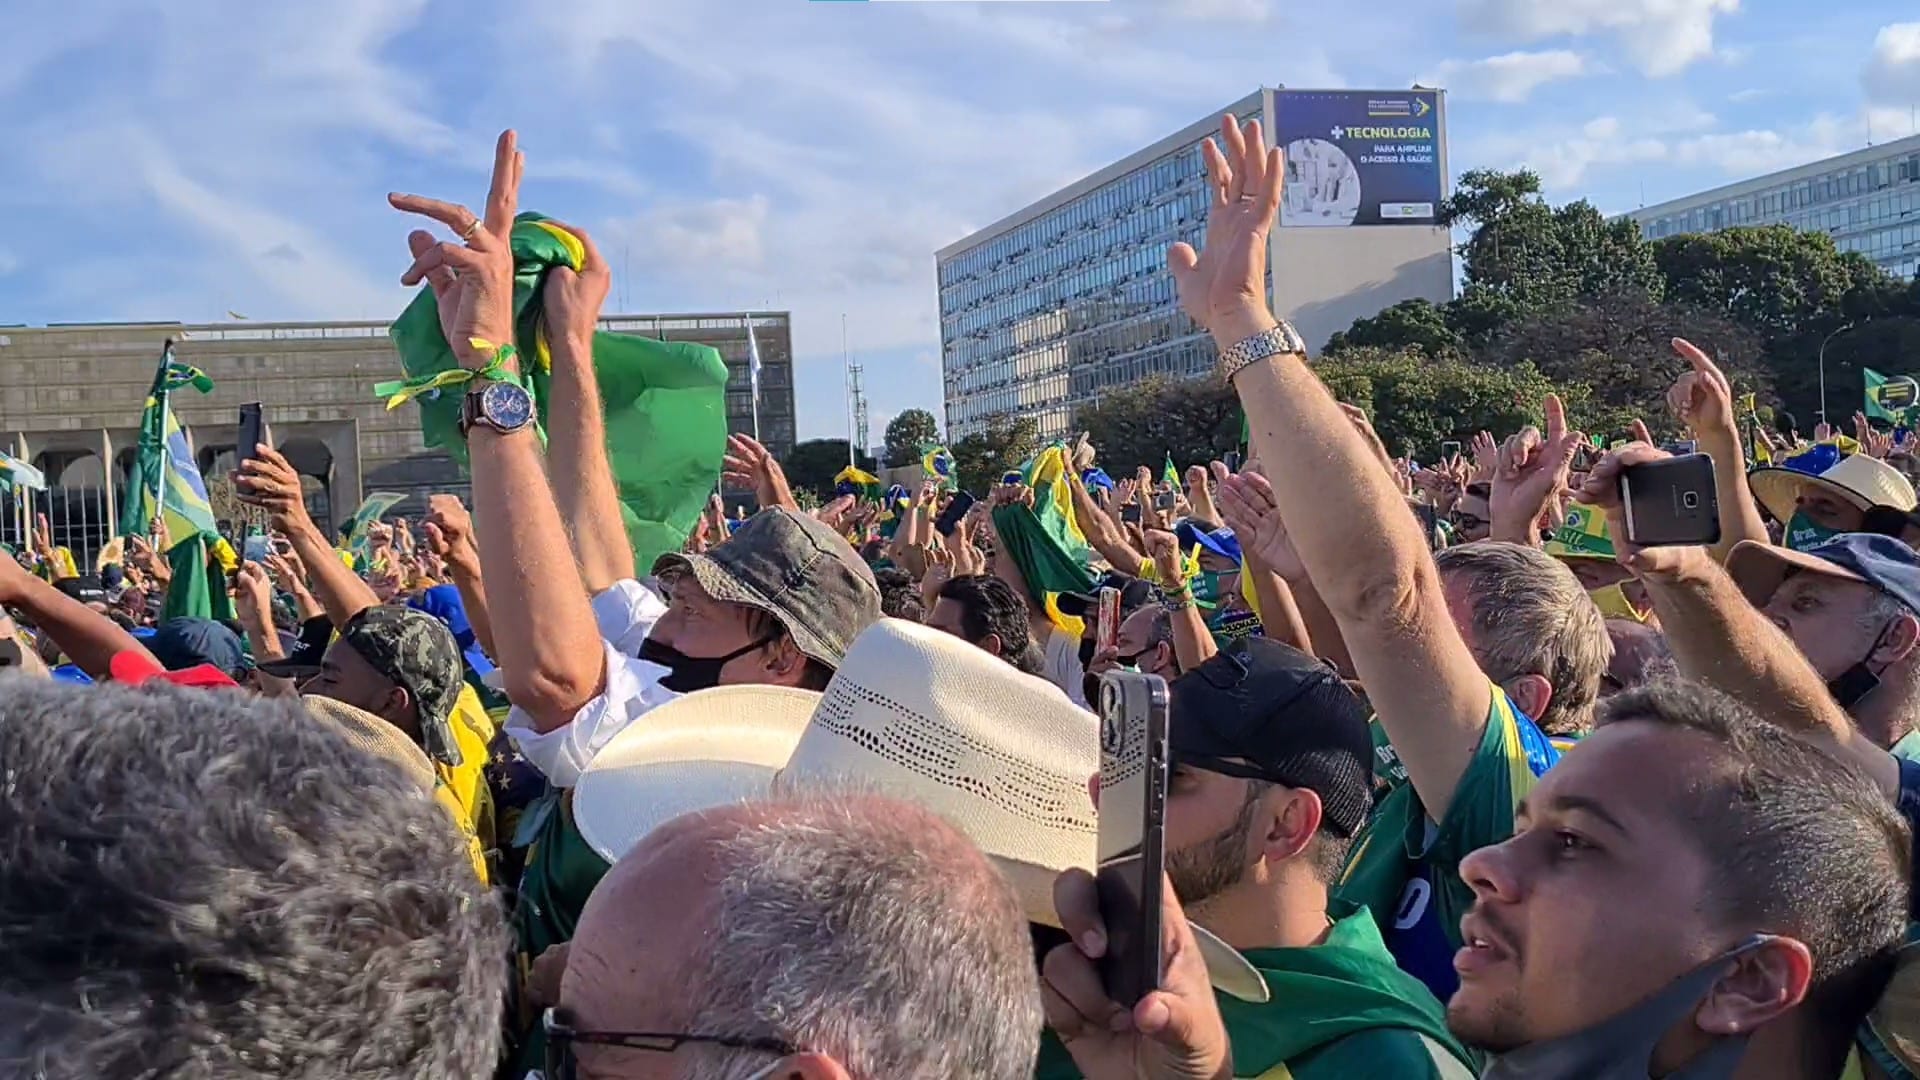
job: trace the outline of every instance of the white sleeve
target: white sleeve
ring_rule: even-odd
[[[558,787],[571,788],[592,759],[607,743],[651,709],[680,696],[658,684],[670,672],[666,667],[621,654],[610,642],[604,648],[608,684],[603,692],[582,706],[568,722],[550,732],[540,733],[533,725],[531,716],[517,706],[511,709],[505,727],[525,758]]]
[[[1051,629],[1045,648],[1048,680],[1060,688],[1080,708],[1089,708],[1084,692],[1084,668],[1079,657],[1080,639],[1056,627]]]
[[[591,606],[602,638],[623,656],[632,657],[637,655],[642,644],[654,625],[668,610],[666,603],[658,593],[643,583],[630,579],[623,579],[592,598]]]

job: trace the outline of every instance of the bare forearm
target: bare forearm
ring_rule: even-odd
[[[1197,607],[1190,604],[1184,608],[1170,613],[1176,658],[1182,672],[1192,671],[1218,652],[1217,646]]]
[[[133,653],[153,661],[152,656],[140,642],[116,623],[43,581],[23,576],[4,599],[6,606],[23,614],[61,649],[70,661],[97,680],[109,676],[112,658],[119,653]]]
[[[286,530],[288,541],[309,572],[314,596],[336,627],[341,627],[362,611],[380,603],[378,596],[350,567],[346,566],[317,528],[310,521]]]
[[[1783,632],[1749,604],[1732,580],[1716,565],[1703,558],[1695,560],[1683,573],[1647,580],[1647,587],[1681,674],[1721,690],[1782,727],[1831,740],[1847,756],[1863,766],[1889,791],[1897,787],[1897,767],[1891,757],[1860,734],[1812,667]]]
[[[470,439],[474,484],[476,542],[489,600],[499,598],[504,610],[516,613],[514,621],[495,629],[496,660],[504,670],[508,695],[530,715],[538,731],[551,731],[564,724],[605,685],[605,658],[580,570],[576,567],[532,427],[507,435],[476,426]]]
[[[1346,646],[1337,621],[1309,580],[1300,580],[1287,583],[1297,606],[1305,631],[1313,645],[1314,654],[1331,661],[1345,679],[1358,679],[1351,654]]]
[[[1313,656],[1313,644],[1300,609],[1288,584],[1277,574],[1263,566],[1257,559],[1248,558],[1243,565],[1242,576],[1243,590],[1249,582],[1259,610],[1263,633],[1269,638],[1291,646]]]
[[[325,609],[305,584],[298,582],[291,582],[289,592],[293,597],[300,618],[303,622],[314,617],[325,614]]]
[[[588,340],[553,343],[552,415],[566,419],[549,427],[547,463],[560,520],[566,524],[587,593],[595,595],[621,580],[635,578],[636,569],[606,448],[604,416]]]
[[[1118,572],[1138,577],[1146,560],[1142,554],[1133,550],[1114,521],[1101,511],[1081,484],[1073,483],[1071,489],[1076,518],[1081,524],[1090,545]]]
[[[448,563],[449,573],[461,597],[468,621],[479,643],[489,657],[498,657],[483,576],[477,554],[472,554],[471,561],[463,560]]]
[[[1737,432],[1719,432],[1700,439],[1700,448],[1711,456],[1713,460],[1721,539],[1711,550],[1715,561],[1723,564],[1734,546],[1744,540],[1753,540],[1763,543],[1770,542],[1767,530],[1748,483],[1744,452]]]

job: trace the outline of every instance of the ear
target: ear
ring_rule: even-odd
[[[1297,857],[1305,851],[1320,827],[1323,816],[1323,806],[1317,793],[1305,788],[1276,788],[1264,796],[1268,806],[1255,819],[1256,825],[1265,822],[1265,837],[1261,855],[1267,862],[1280,863]]]
[[[1547,677],[1535,674],[1525,674],[1507,681],[1503,686],[1517,707],[1529,718],[1537,721],[1551,704],[1555,691]]]
[[[800,651],[791,635],[783,634],[774,643],[765,660],[766,668],[774,683],[782,685],[797,685],[797,681],[805,669],[807,658]]]
[[[418,703],[408,689],[396,685],[391,688],[384,704],[387,712],[393,716],[403,716],[410,712],[419,719]]]
[[[1891,622],[1884,638],[1875,654],[1875,659],[1881,663],[1890,665],[1913,655],[1920,646],[1920,619],[1910,613],[1903,612]]]
[[[1003,655],[1004,647],[1002,640],[998,634],[990,632],[978,643],[978,647],[989,654],[998,657]]]
[[[1752,1031],[1801,1005],[1811,982],[1812,959],[1808,946],[1792,938],[1775,937],[1735,960],[1735,969],[1716,982],[1695,1012],[1695,1023],[1702,1031],[1716,1036]]]

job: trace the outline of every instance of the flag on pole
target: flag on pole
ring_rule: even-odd
[[[921,462],[925,479],[936,481],[940,489],[950,491],[957,490],[957,471],[954,459],[948,448],[943,445],[928,444],[921,447]]]
[[[758,408],[760,400],[760,384],[762,361],[751,316],[746,319],[748,339],[750,387],[752,415],[753,434],[757,442],[760,434],[758,420]]]
[[[1164,465],[1162,479],[1171,488],[1178,491],[1182,486],[1182,479],[1169,451]]]
[[[1864,387],[1864,414],[1870,419],[1878,419],[1898,424],[1905,413],[1916,404],[1916,398],[1920,396],[1920,387],[1913,378],[1902,376],[1887,376],[1871,369],[1862,368]]]
[[[174,359],[171,340],[165,346],[144,408],[135,458],[127,479],[120,517],[120,535],[145,535],[156,517],[164,521],[169,543],[166,553],[175,573],[165,605],[165,617],[213,617],[217,608],[226,607],[224,588],[214,589],[209,564],[219,534],[205,484],[194,459],[193,448],[170,405],[171,392],[189,386],[204,394],[213,388],[212,380],[198,368]]]

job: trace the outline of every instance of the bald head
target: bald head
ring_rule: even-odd
[[[952,826],[916,805],[881,796],[801,793],[685,816],[654,830],[603,879],[586,906],[568,960],[560,999],[576,1030],[717,1033],[777,1040],[830,1059],[855,1077],[1030,1077],[1041,1020],[1029,929],[1011,888],[975,846]],[[725,1075],[728,1063],[769,1054],[698,1045],[673,1056],[582,1045],[575,1050],[598,1074],[626,1078],[677,1077],[675,1061],[698,1075]]]

